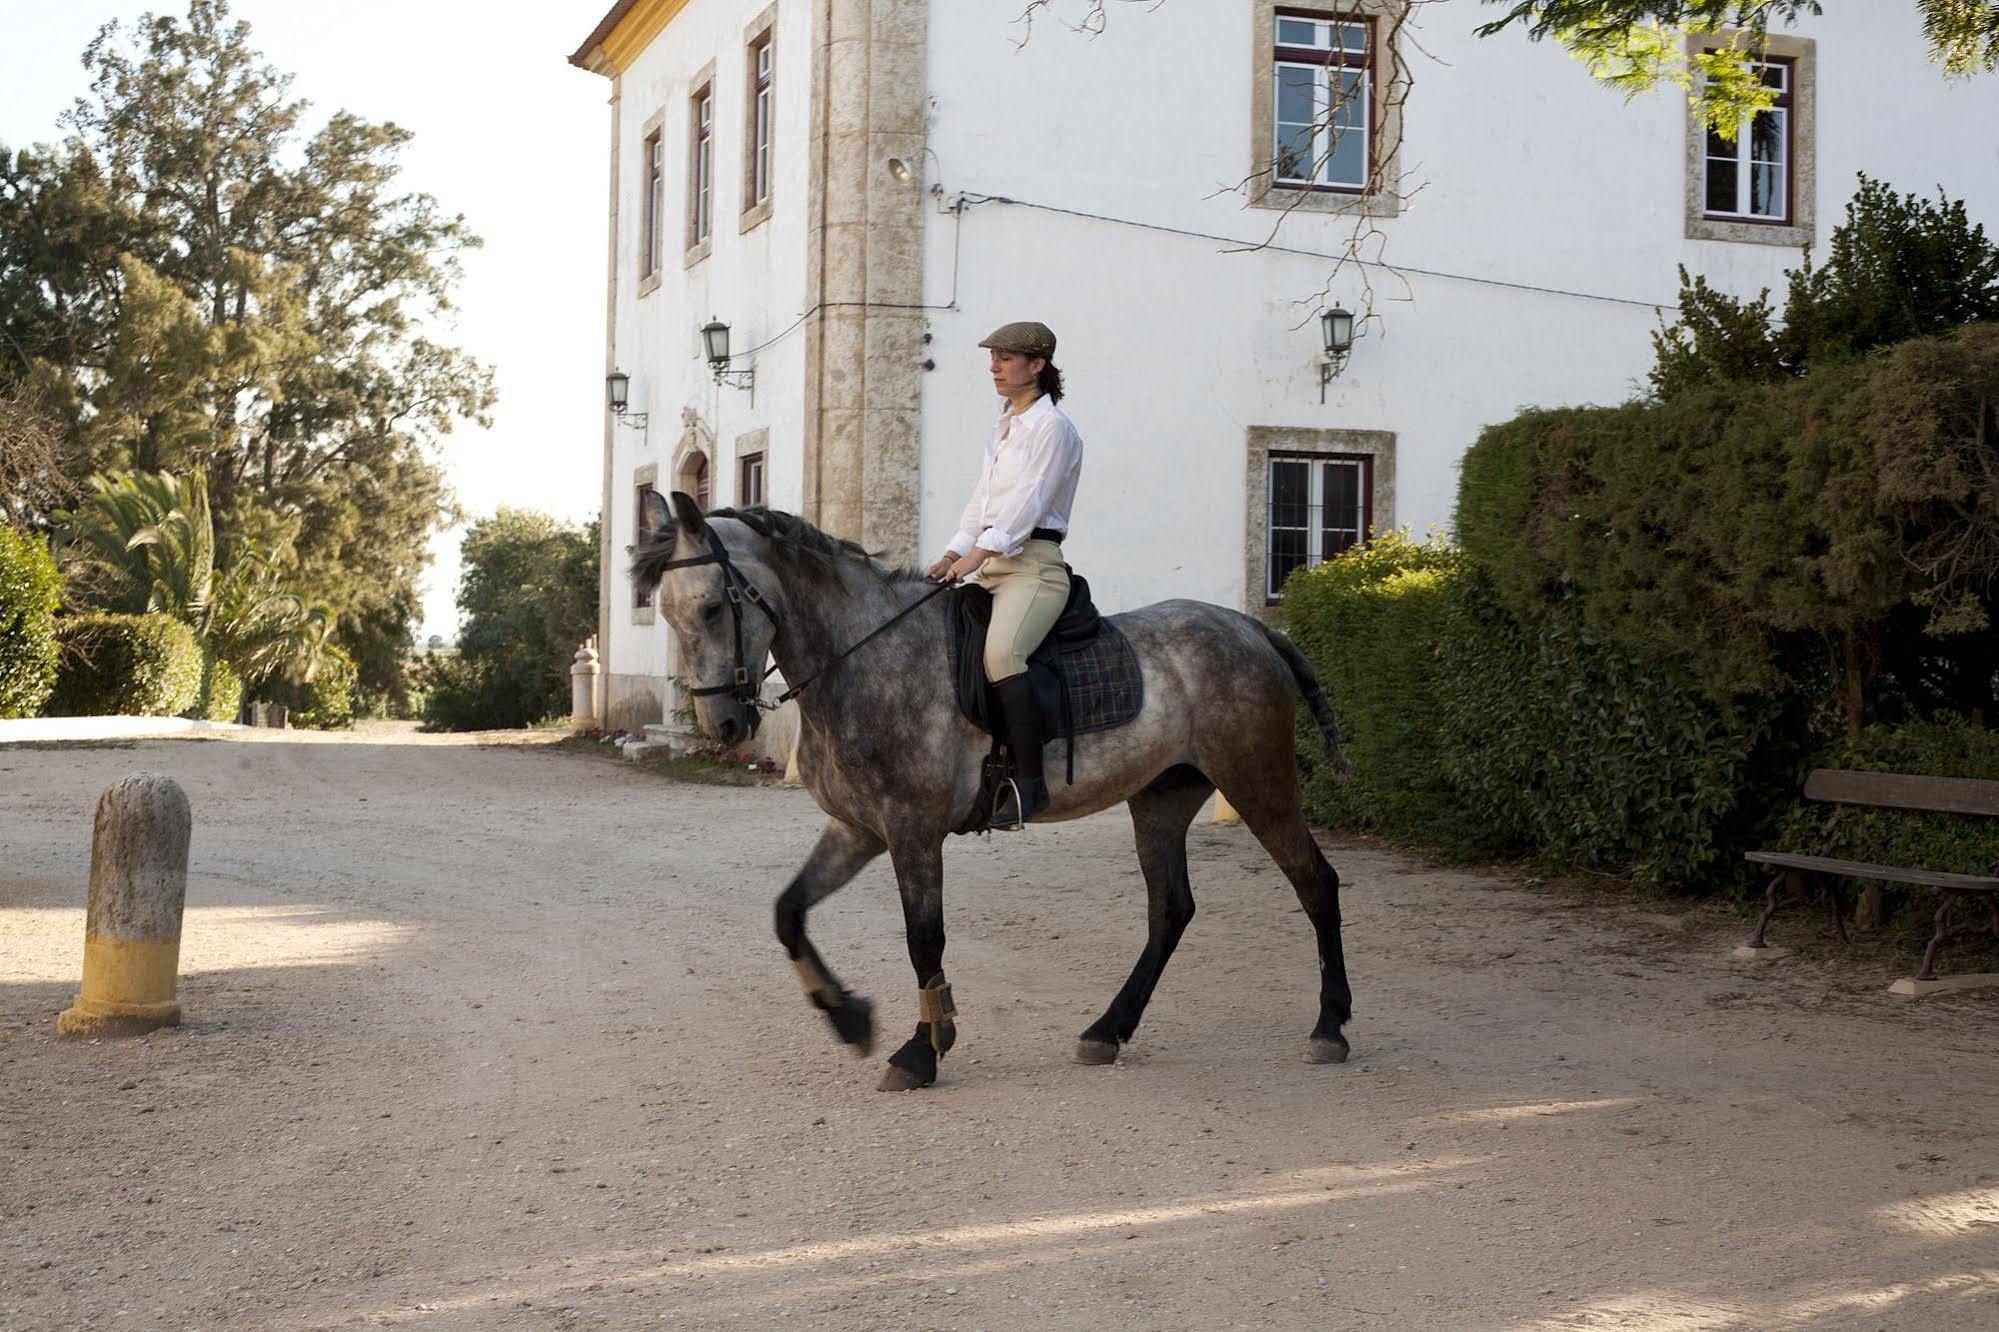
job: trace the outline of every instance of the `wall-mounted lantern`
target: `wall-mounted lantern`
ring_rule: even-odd
[[[1327,386],[1344,368],[1352,349],[1354,316],[1342,307],[1335,307],[1320,314],[1324,352],[1320,367],[1321,403],[1325,401]]]
[[[628,413],[630,377],[622,371],[614,369],[606,378],[607,404],[617,424],[645,431],[649,423],[649,413]]]
[[[754,368],[735,370],[729,369],[732,358],[730,350],[730,327],[718,319],[712,319],[700,329],[703,341],[705,356],[717,383],[726,383],[735,388],[753,392]]]

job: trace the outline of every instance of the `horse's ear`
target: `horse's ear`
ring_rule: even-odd
[[[666,533],[672,524],[672,513],[665,498],[655,491],[647,489],[642,500],[641,529],[654,534]]]
[[[693,535],[702,534],[705,530],[705,523],[700,509],[696,501],[686,493],[675,490],[670,495],[674,514],[680,526]]]

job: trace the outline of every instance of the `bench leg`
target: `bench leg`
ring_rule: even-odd
[[[1766,889],[1766,907],[1759,917],[1748,947],[1760,949],[1768,946],[1765,937],[1768,921],[1788,899],[1780,896],[1780,888],[1791,884],[1796,877],[1793,871],[1777,869],[1771,872]]]
[[[1949,927],[1957,893],[1946,889],[1939,889],[1940,904],[1935,913],[1935,931],[1924,952],[1922,964],[1916,979],[1921,980],[1935,980],[1934,967],[1935,956],[1940,946],[1956,932]]]
[[[1843,946],[1850,946],[1851,942],[1848,930],[1843,898],[1839,883],[1828,877],[1822,880],[1829,902],[1837,933]]]

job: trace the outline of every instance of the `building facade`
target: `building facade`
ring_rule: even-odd
[[[570,59],[612,82],[606,372],[629,375],[628,407],[604,422],[603,722],[630,729],[672,711],[673,645],[623,571],[645,488],[686,490],[709,505],[770,503],[896,556],[928,562],[951,537],[996,409],[978,339],[1001,322],[1035,318],[1053,327],[1087,463],[1066,552],[1108,610],[1180,595],[1261,612],[1287,573],[1388,527],[1441,528],[1450,518],[1459,459],[1482,427],[1528,407],[1621,402],[1639,390],[1683,266],[1738,295],[1777,285],[1807,243],[1824,243],[1862,171],[1904,190],[1944,189],[1979,217],[1999,216],[1999,171],[1985,127],[1999,122],[1999,80],[1948,82],[1929,61],[1918,22],[1846,6],[1772,36],[1761,72],[1778,100],[1732,143],[1707,135],[1672,89],[1625,104],[1555,45],[1472,33],[1490,13],[1471,0],[1422,6],[1406,24],[1395,0],[1239,0],[1118,10],[1097,38],[1064,27],[1084,6],[1063,0],[1028,33],[1018,5],[902,0],[619,0]],[[1329,359],[1319,314],[1338,305],[1363,316],[1349,352]],[[702,331],[725,323],[730,354],[718,378]]]

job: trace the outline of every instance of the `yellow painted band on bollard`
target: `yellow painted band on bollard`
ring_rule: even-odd
[[[801,780],[801,773],[798,755],[798,748],[795,743],[790,750],[783,781],[788,784],[798,784]]]
[[[59,1036],[102,1034],[121,1029],[144,1029],[180,1023],[180,1007],[175,1000],[180,940],[126,940],[86,938],[82,985],[70,1008],[58,1016]]]
[[[1215,798],[1215,806],[1212,823],[1217,824],[1237,824],[1241,822],[1241,815],[1223,794],[1217,791]]]

